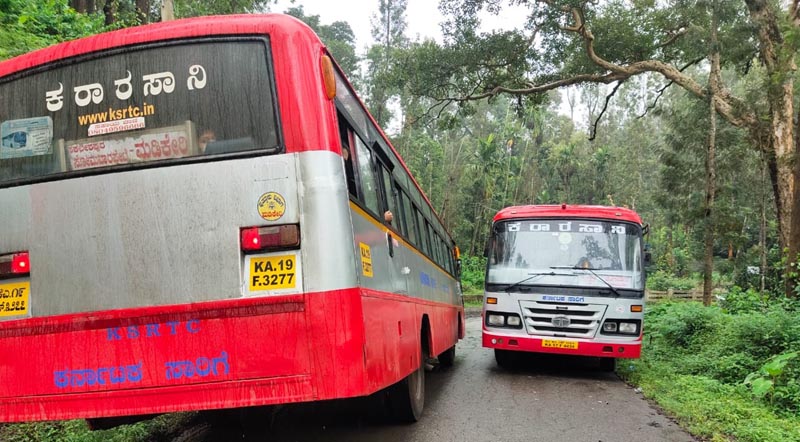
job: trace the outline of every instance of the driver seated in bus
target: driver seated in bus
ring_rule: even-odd
[[[202,154],[205,153],[208,144],[211,143],[216,142],[216,137],[214,131],[210,130],[211,129],[207,129],[203,131],[198,139],[198,143],[200,152],[198,153]]]
[[[587,269],[591,269],[593,268],[592,264],[588,258],[586,257],[582,257],[578,262],[575,267],[580,268]]]

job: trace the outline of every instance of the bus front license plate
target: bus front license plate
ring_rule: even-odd
[[[252,258],[250,262],[250,273],[249,281],[250,291],[274,290],[279,289],[290,289],[296,287],[296,268],[295,255],[283,255],[281,256],[257,257]]]
[[[552,348],[567,349],[578,350],[578,342],[571,341],[551,340],[542,340],[542,348]]]
[[[0,318],[6,317],[27,316],[29,312],[30,281],[0,284]]]

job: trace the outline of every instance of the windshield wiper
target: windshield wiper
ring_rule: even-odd
[[[616,288],[603,278],[594,271],[600,269],[593,269],[588,267],[572,266],[551,266],[550,269],[560,269],[581,270],[585,270],[589,272],[603,283],[613,292],[616,297],[622,297],[622,295]]]
[[[574,273],[557,273],[552,271],[550,272],[544,272],[528,273],[529,276],[519,281],[509,285],[503,290],[508,293],[511,289],[524,283],[532,279],[543,276],[574,276]]]

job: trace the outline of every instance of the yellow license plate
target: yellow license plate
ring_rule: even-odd
[[[0,317],[28,316],[29,312],[30,281],[23,282],[0,284]]]
[[[578,349],[578,342],[572,341],[552,340],[548,340],[546,339],[542,341],[542,347],[545,348],[573,349],[574,350]]]
[[[284,255],[282,256],[258,257],[252,258],[250,262],[249,285],[251,291],[269,290],[295,288],[296,286],[296,259],[295,255]]]

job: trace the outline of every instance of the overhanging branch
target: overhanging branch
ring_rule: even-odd
[[[603,116],[606,111],[611,98],[614,96],[624,81],[621,80],[616,84],[611,92],[606,96],[604,105],[600,113],[594,122],[591,135],[587,140],[592,141],[596,138],[597,132],[597,127],[599,122]]]

